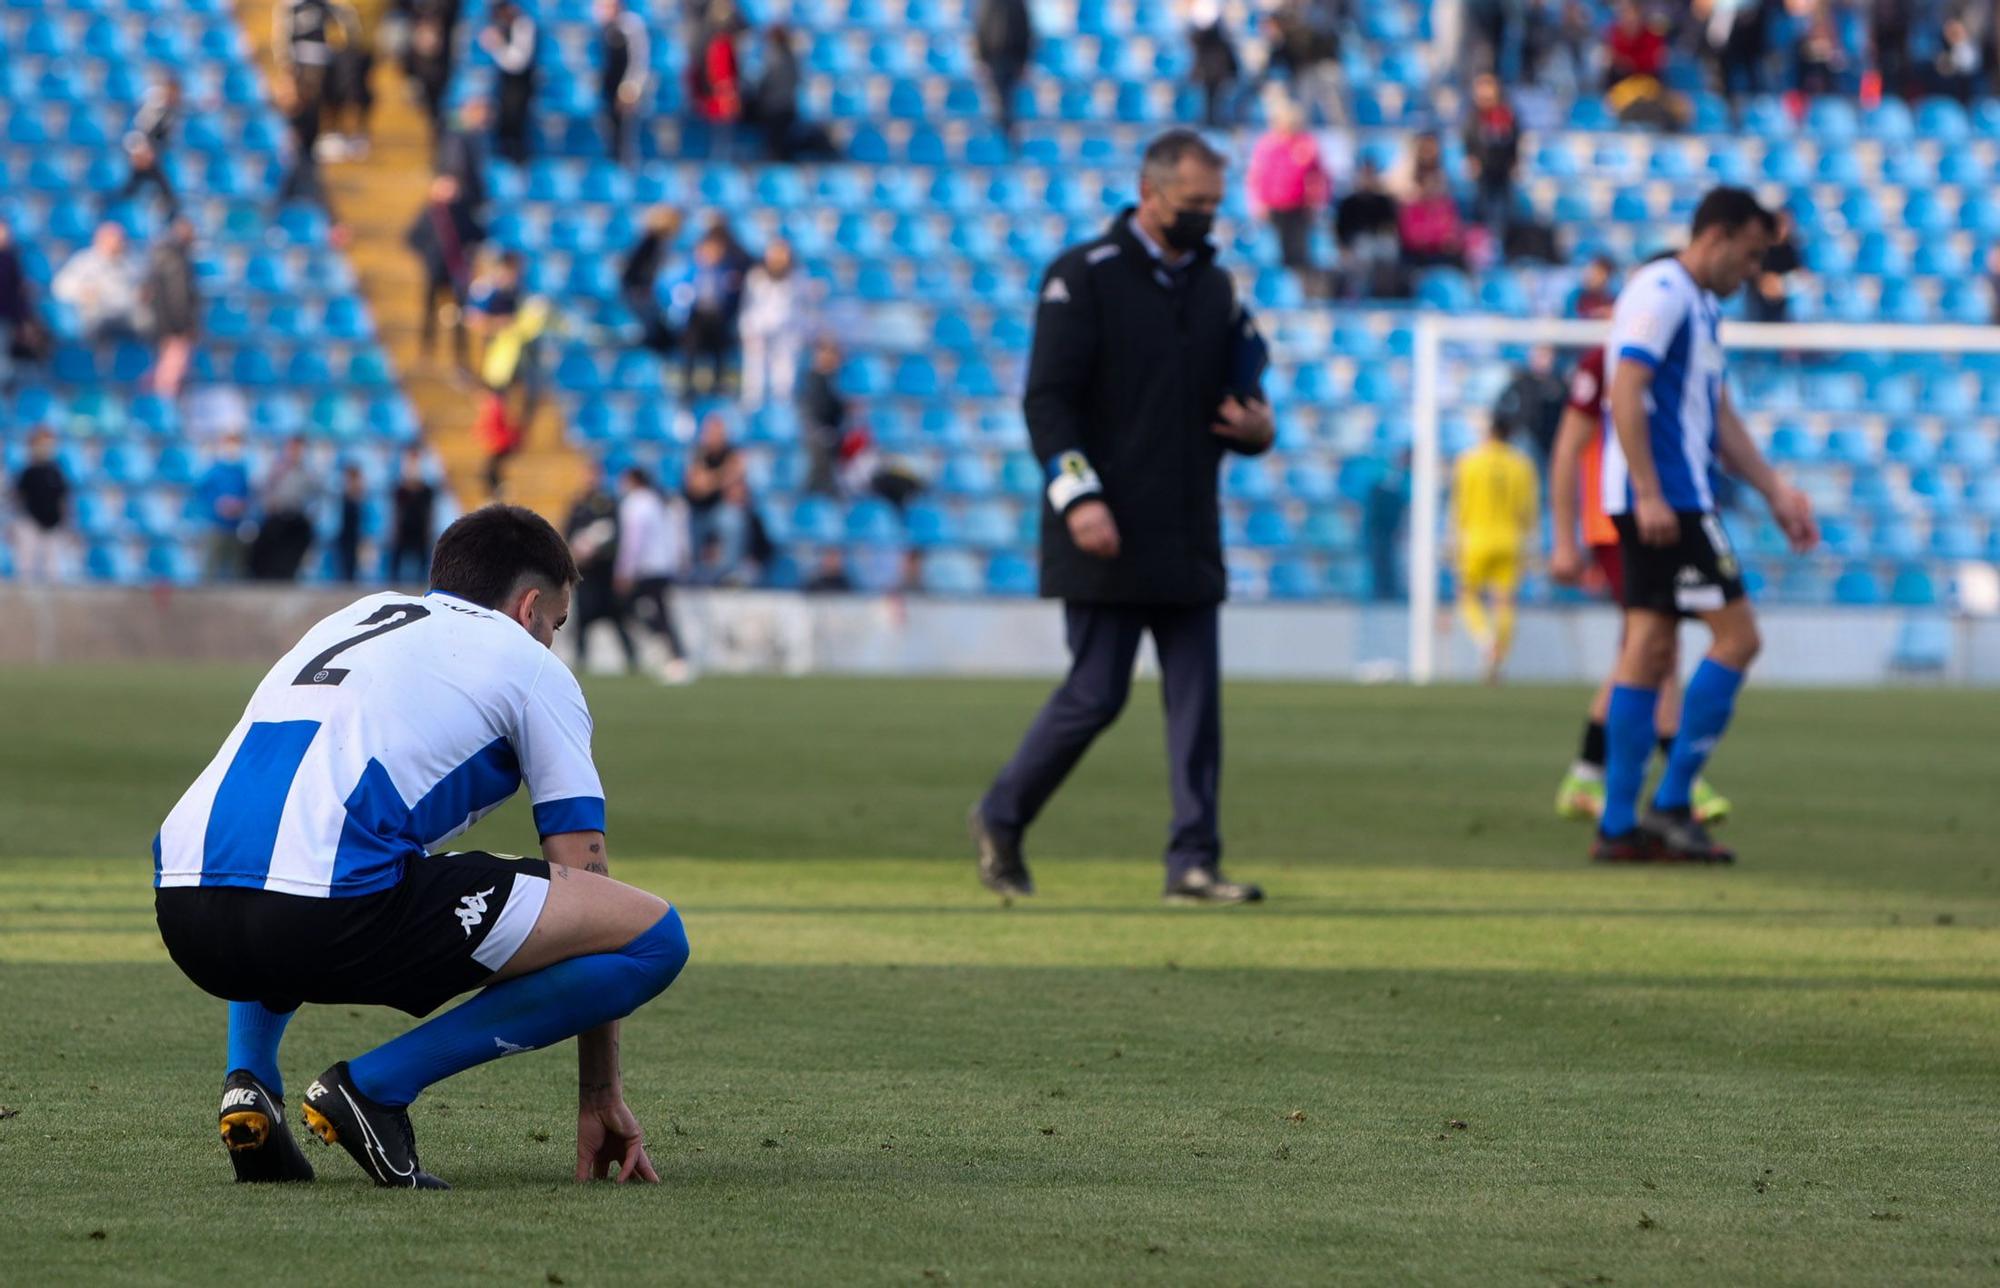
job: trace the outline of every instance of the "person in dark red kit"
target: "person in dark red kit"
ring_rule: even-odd
[[[1634,0],[1623,0],[1616,9],[1613,23],[1607,34],[1606,89],[1612,89],[1635,76],[1658,80],[1664,71],[1667,57],[1667,45],[1663,36],[1648,20],[1641,6]]]
[[[724,157],[732,150],[735,127],[742,118],[743,106],[740,58],[737,43],[741,22],[735,6],[727,0],[717,0],[710,10],[707,39],[701,48],[699,65],[690,69],[692,97],[700,116],[713,127],[720,152]]]

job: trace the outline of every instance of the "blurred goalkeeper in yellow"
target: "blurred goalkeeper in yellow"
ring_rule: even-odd
[[[1513,640],[1517,597],[1524,565],[1539,518],[1538,480],[1531,458],[1508,442],[1511,427],[1506,418],[1494,418],[1487,441],[1461,454],[1454,467],[1451,512],[1451,544],[1456,553],[1459,615],[1468,633],[1483,652],[1485,681],[1496,684]]]

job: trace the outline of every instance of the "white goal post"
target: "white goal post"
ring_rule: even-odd
[[[1453,342],[1498,346],[1547,345],[1582,349],[1601,343],[1608,328],[1604,321],[1426,313],[1418,316],[1413,334],[1411,480],[1409,519],[1408,675],[1412,684],[1427,684],[1436,678],[1437,654],[1439,520],[1443,486],[1440,431],[1444,345]],[[2000,327],[1953,325],[1770,323],[1725,322],[1721,336],[1726,347],[1735,352],[1762,350],[1789,353],[2000,353]]]

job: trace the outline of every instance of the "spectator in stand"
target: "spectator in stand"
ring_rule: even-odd
[[[1694,0],[1693,13],[1702,23],[1702,40],[1715,64],[1716,78],[1725,97],[1733,106],[1744,96],[1765,93],[1764,64],[1769,51],[1770,29],[1774,18],[1782,14],[1781,0]]]
[[[1668,55],[1668,43],[1659,25],[1651,20],[1636,0],[1619,0],[1606,40],[1606,91],[1608,107],[1624,122],[1662,127],[1672,126],[1683,116],[1684,108],[1666,89],[1664,78]]]
[[[689,508],[692,543],[698,555],[711,536],[710,529],[716,512],[730,483],[742,479],[746,472],[745,462],[731,440],[728,421],[721,412],[711,412],[702,420],[696,444],[684,471],[682,491]]]
[[[45,339],[26,269],[14,241],[12,227],[0,218],[0,394],[12,393],[17,358],[37,355],[44,346]]]
[[[769,401],[790,400],[796,388],[800,351],[806,328],[806,277],[797,269],[790,243],[778,237],[767,245],[763,262],[748,270],[739,327],[743,354],[742,402],[746,409],[757,409]]]
[[[157,189],[170,219],[179,212],[178,198],[164,172],[164,161],[178,125],[182,107],[182,91],[179,81],[170,74],[163,74],[149,87],[124,137],[123,145],[130,167],[128,179],[116,198],[121,201],[132,199],[146,186]]]
[[[798,105],[800,90],[801,72],[791,29],[783,23],[774,23],[765,29],[763,69],[755,85],[746,114],[763,133],[768,156],[775,161],[788,164],[798,158],[807,141],[800,125]]]
[[[76,314],[82,337],[92,343],[121,338],[137,338],[145,332],[148,324],[142,300],[142,272],[129,253],[128,242],[124,227],[108,220],[98,226],[90,244],[76,252],[55,275],[50,289],[54,298],[70,307]]]
[[[1262,15],[1268,51],[1265,73],[1267,77],[1283,76],[1291,82],[1294,96],[1303,104],[1317,105],[1324,125],[1339,128],[1348,124],[1346,82],[1340,59],[1341,52],[1339,4],[1326,0],[1276,0]]]
[[[1539,345],[1530,350],[1527,363],[1518,369],[1498,397],[1491,414],[1494,423],[1505,426],[1509,437],[1526,446],[1540,467],[1547,462],[1568,396],[1567,385],[1557,376],[1554,349],[1545,345]]]
[[[1240,61],[1226,28],[1222,0],[1186,0],[1187,27],[1193,62],[1192,77],[1204,94],[1204,123],[1210,129],[1233,128],[1237,122],[1233,99],[1234,87],[1240,73]]]
[[[1399,201],[1406,203],[1417,199],[1432,178],[1447,179],[1441,137],[1433,131],[1424,131],[1413,137],[1410,147],[1399,164],[1397,175],[1391,185]]]
[[[613,570],[613,589],[621,600],[623,616],[644,618],[663,643],[668,655],[658,678],[666,684],[685,684],[694,679],[682,637],[676,625],[672,605],[672,586],[688,570],[690,537],[686,503],[663,495],[645,469],[633,465],[620,476],[617,516],[617,545]],[[629,669],[638,669],[637,651],[628,633],[621,630]]]
[[[1015,95],[1033,56],[1036,35],[1027,0],[979,0],[974,19],[975,53],[985,72],[994,97],[996,121],[1008,147],[1013,147],[1016,128]]]
[[[496,0],[490,11],[487,25],[478,33],[478,45],[492,60],[496,68],[495,118],[497,147],[500,155],[518,166],[526,163],[532,151],[532,112],[537,80],[536,62],[539,48],[540,30],[534,19],[512,0]]]
[[[1284,266],[1313,280],[1318,275],[1311,251],[1311,228],[1328,203],[1329,181],[1315,136],[1305,128],[1304,112],[1295,101],[1279,92],[1271,97],[1267,111],[1271,126],[1255,145],[1248,168],[1246,185],[1252,218],[1268,219],[1278,235]]]
[[[423,449],[410,444],[401,451],[399,477],[391,495],[392,522],[390,539],[384,561],[384,576],[389,582],[410,585],[422,583],[428,576],[435,523],[437,492],[427,476]]]
[[[1464,142],[1468,167],[1475,184],[1479,217],[1498,242],[1504,242],[1512,218],[1515,177],[1518,169],[1521,131],[1515,113],[1503,94],[1498,78],[1490,73],[1481,73],[1473,81],[1471,115],[1466,124]]]
[[[29,439],[30,461],[14,479],[12,491],[16,514],[13,526],[17,576],[28,584],[56,582],[65,579],[65,554],[70,543],[69,526],[71,485],[57,456],[55,435],[45,427],[36,429]]]
[[[1400,213],[1398,201],[1384,186],[1380,169],[1373,157],[1364,153],[1359,159],[1354,189],[1335,206],[1334,230],[1340,257],[1339,275],[1342,295],[1348,298],[1395,298],[1406,294],[1400,267]]]
[[[711,509],[695,546],[695,579],[702,584],[736,587],[756,585],[773,552],[770,540],[751,497],[746,480],[740,474],[724,486],[719,501]]]
[[[281,77],[274,80],[271,87],[274,104],[286,122],[288,134],[287,164],[275,198],[279,206],[296,201],[328,206],[325,190],[318,164],[317,145],[320,129],[320,99],[303,97],[295,80]]]
[[[1765,253],[1761,272],[1753,279],[1746,300],[1746,316],[1749,321],[1777,323],[1790,320],[1789,276],[1804,267],[1795,218],[1790,210],[1782,208],[1776,211],[1777,231]]]
[[[231,581],[242,577],[245,548],[243,530],[248,520],[252,489],[249,471],[244,459],[244,441],[241,433],[229,432],[220,440],[216,454],[195,484],[195,508],[206,527],[203,564],[204,576],[208,581]]]
[[[478,255],[478,267],[467,290],[465,309],[466,329],[479,343],[474,365],[483,367],[490,339],[514,322],[522,304],[522,283],[525,261],[519,250],[494,251],[489,249]]]
[[[1399,215],[1399,233],[1402,265],[1411,269],[1447,266],[1462,270],[1466,267],[1464,227],[1457,204],[1440,173],[1426,180],[1416,199],[1403,205]]]
[[[709,11],[709,20],[699,61],[690,67],[691,98],[700,116],[712,128],[718,157],[726,159],[733,155],[735,130],[743,115],[743,90],[737,41],[743,23],[731,0],[715,0]]]
[[[252,579],[267,581],[294,581],[316,535],[310,515],[322,492],[320,479],[307,454],[307,442],[302,436],[289,439],[264,478],[258,494],[259,525],[248,554],[249,573]]]
[[[446,122],[445,102],[452,73],[452,41],[450,20],[432,8],[417,13],[410,25],[408,51],[405,62],[410,87],[423,107],[435,145],[445,132]]]
[[[1979,44],[1963,16],[1954,14],[1946,19],[1940,32],[1939,47],[1934,63],[1933,84],[1935,93],[1969,106],[1982,80],[1983,55]]]
[[[679,211],[669,206],[658,206],[648,212],[642,236],[626,255],[620,269],[620,298],[641,327],[641,345],[665,357],[676,348],[678,337],[659,298],[659,279],[683,223]]]
[[[1910,0],[1872,0],[1870,28],[1870,44],[1884,95],[1911,97],[1916,82],[1915,63],[1912,57],[1912,22],[1917,6]]]
[[[272,7],[273,21],[272,54],[284,79],[291,84],[301,106],[310,110],[317,124],[333,59],[333,40],[337,19],[332,0],[276,0]]]
[[[476,252],[484,237],[483,230],[452,176],[440,174],[432,178],[427,201],[407,234],[407,242],[417,256],[424,272],[420,342],[425,361],[432,359],[441,309],[449,314],[455,370],[467,379],[469,363],[464,307]]]
[[[602,59],[599,77],[599,94],[603,116],[607,153],[614,163],[632,165],[638,160],[637,138],[640,122],[644,119],[651,76],[650,36],[643,16],[626,7],[624,0],[598,0],[595,8]]]
[[[824,337],[815,342],[810,368],[797,391],[802,435],[808,452],[809,470],[805,488],[810,493],[833,496],[837,491],[837,467],[849,413],[848,399],[839,391],[838,382],[843,356],[837,341]]]
[[[505,462],[522,448],[539,402],[538,343],[548,324],[550,313],[547,301],[538,297],[525,300],[493,333],[481,362],[480,375],[487,392],[477,415],[475,429],[487,455],[486,479],[491,497],[502,496],[502,472]],[[522,396],[518,410],[510,404],[513,394]]]
[[[1410,496],[1410,453],[1405,450],[1400,452],[1390,466],[1377,476],[1366,494],[1363,504],[1362,529],[1370,567],[1370,598],[1378,602],[1399,601],[1403,596],[1401,569],[1402,533]]]
[[[366,520],[366,478],[359,466],[351,463],[343,466],[339,516],[333,551],[333,575],[336,582],[351,583],[358,580],[361,563],[361,548]]]
[[[728,367],[737,336],[737,320],[742,298],[744,272],[737,259],[740,252],[725,225],[711,225],[696,243],[691,267],[674,289],[674,300],[684,317],[680,339],[683,398],[693,399],[697,392],[695,373],[697,365],[705,362],[709,379],[699,392],[713,397],[724,392]]]
[[[1794,85],[1798,92],[1808,97],[1826,96],[1840,93],[1847,68],[1847,54],[1832,16],[1821,8],[1814,12],[1795,49]]]
[[[156,359],[148,381],[154,392],[169,398],[177,398],[189,367],[200,330],[203,305],[193,260],[194,230],[190,220],[177,217],[154,248],[144,291],[157,342]]]
[[[1601,254],[1592,258],[1582,269],[1577,287],[1570,296],[1565,310],[1568,316],[1583,319],[1609,318],[1617,297],[1613,281],[1617,267],[1609,257]]]
[[[363,160],[369,155],[374,96],[372,81],[381,6],[380,0],[366,0],[361,4],[335,0],[335,46],[329,70],[325,113],[330,124],[323,144],[332,160]]]
[[[800,590],[807,594],[835,594],[851,592],[854,588],[847,571],[843,553],[838,546],[821,549],[813,570],[806,578]]]
[[[439,137],[435,158],[435,172],[455,179],[461,199],[477,219],[484,219],[490,199],[487,175],[489,109],[484,99],[468,99],[459,110],[457,123]]]
[[[598,621],[608,621],[615,631],[630,669],[636,667],[636,651],[625,621],[623,604],[614,587],[614,571],[619,543],[619,502],[607,482],[602,461],[594,458],[588,464],[589,472],[585,487],[571,507],[564,530],[581,577],[574,592],[570,629],[576,641],[577,669],[582,670],[588,658],[590,627]]]

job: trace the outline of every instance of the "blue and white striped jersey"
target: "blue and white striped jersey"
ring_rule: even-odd
[[[1664,258],[1645,265],[1632,276],[1618,297],[1605,350],[1605,389],[1612,389],[1618,368],[1626,362],[1639,362],[1653,372],[1646,399],[1651,451],[1666,501],[1676,511],[1712,511],[1715,507],[1711,478],[1724,374],[1724,352],[1719,339],[1720,305],[1713,294],[1701,288],[1678,259]],[[1627,460],[1613,424],[1609,397],[1605,403],[1605,442],[1602,457],[1602,500],[1607,514],[1629,513],[1632,501]]]
[[[423,597],[389,593],[368,596],[318,622],[261,682],[222,748],[169,815],[155,840],[155,885],[249,887],[315,897],[353,897],[393,887],[408,863],[461,832],[527,784],[541,836],[604,829],[603,789],[590,754],[592,722],[578,683],[564,664],[512,619],[453,596],[434,591]]]

